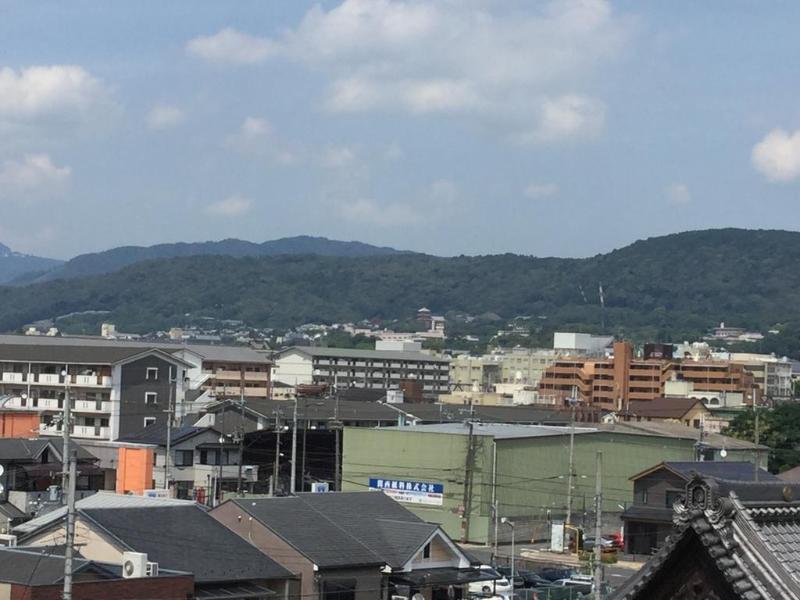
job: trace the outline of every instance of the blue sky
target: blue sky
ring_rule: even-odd
[[[29,2],[0,0],[0,241],[20,251],[61,258],[115,246],[237,237],[257,241],[298,234],[324,235],[447,255],[511,252],[540,255],[585,256],[619,247],[636,239],[685,230],[725,226],[800,229],[800,109],[797,74],[799,3],[728,0],[722,3],[489,0],[350,0],[307,4],[298,0],[245,1]]]

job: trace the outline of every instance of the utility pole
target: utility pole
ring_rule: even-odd
[[[164,489],[169,491],[171,454],[171,444],[172,424],[174,417],[173,394],[173,384],[172,365],[169,366],[168,384],[169,388],[168,403],[168,408],[165,412],[167,413],[166,442],[166,448],[164,472]]]
[[[70,382],[69,365],[65,365],[62,375],[64,376],[65,387],[65,391],[62,421],[62,436],[63,440],[62,455],[62,504],[68,504],[68,494],[70,478],[69,475],[69,466],[71,426],[71,411]]]
[[[575,388],[573,388],[573,398],[570,399],[571,408],[570,427],[569,450],[569,470],[567,478],[567,503],[565,524],[570,526],[572,515],[573,491],[574,468],[574,445],[575,423],[575,407],[577,400],[575,396]]]
[[[759,451],[758,447],[759,443],[759,413],[756,406],[755,393],[753,406],[754,408],[754,441],[755,445],[754,452],[755,457],[754,464],[754,478],[757,483],[759,480]]]
[[[243,454],[245,433],[244,418],[244,403],[243,381],[240,390],[240,399],[239,403],[240,415],[240,422],[238,434],[239,449],[238,464],[237,495],[242,496],[242,482]]]
[[[602,595],[601,587],[602,585],[602,480],[602,452],[598,451],[596,454],[596,475],[595,508],[596,517],[595,528],[594,567],[594,579],[593,590],[596,598],[600,599]]]
[[[466,543],[469,539],[470,517],[471,519],[472,479],[474,464],[474,423],[470,419],[469,426],[467,452],[465,464],[463,504],[462,527],[462,543]]]
[[[335,398],[334,413],[334,422],[333,422],[335,437],[335,481],[334,483],[335,491],[341,491],[341,466],[340,459],[341,449],[340,436],[341,424],[339,420],[339,407],[338,384],[338,376],[334,387]]]
[[[64,576],[63,591],[63,600],[72,600],[72,582],[73,562],[75,527],[75,501],[76,473],[77,451],[70,452],[68,472],[67,512],[66,519]]]
[[[292,438],[291,461],[290,488],[290,493],[295,496],[296,490],[296,471],[297,463],[296,465],[297,443],[297,416],[298,402],[296,396],[294,400],[292,426]]]
[[[276,437],[275,458],[273,466],[273,474],[271,488],[271,495],[275,496],[277,492],[278,486],[280,455],[280,437],[281,435],[279,417],[279,412],[276,408],[275,413],[275,425]]]

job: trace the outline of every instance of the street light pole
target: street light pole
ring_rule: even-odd
[[[293,496],[296,492],[296,467],[297,439],[297,417],[298,403],[295,395],[293,408],[292,431],[291,467],[290,482],[290,492]]]
[[[504,516],[501,520],[502,523],[508,525],[511,529],[511,564],[510,562],[511,570],[511,584],[513,587],[513,584],[516,572],[515,567],[515,523]]]

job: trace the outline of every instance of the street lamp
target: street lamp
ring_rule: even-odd
[[[515,577],[515,526],[514,522],[510,520],[506,517],[501,517],[501,523],[507,525],[511,528],[511,583],[512,587]]]

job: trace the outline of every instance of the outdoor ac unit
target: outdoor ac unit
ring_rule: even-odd
[[[129,552],[123,552],[122,557],[122,573],[124,578],[141,578],[147,576],[148,561],[147,560],[147,554],[143,553]]]
[[[0,546],[11,547],[17,547],[17,536],[11,534],[3,533],[0,537]]]
[[[148,561],[146,567],[146,573],[148,577],[155,577],[159,575],[159,564],[156,562],[152,562]]]

